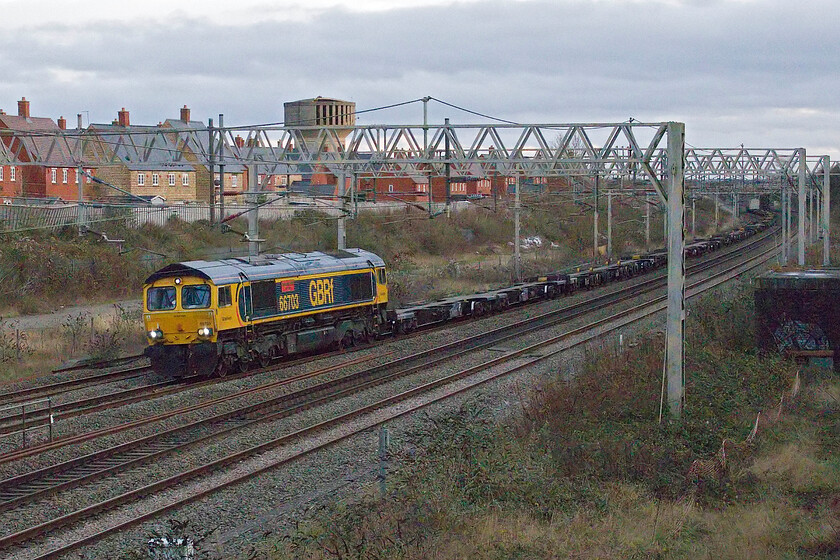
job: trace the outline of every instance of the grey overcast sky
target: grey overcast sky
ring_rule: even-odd
[[[320,95],[352,100],[362,110],[430,96],[489,115],[518,122],[544,123],[684,120],[688,144],[698,146],[807,147],[809,154],[828,154],[840,160],[840,44],[836,29],[840,8],[837,0],[435,0],[225,0],[117,2],[110,0],[0,0],[4,32],[0,36],[0,108],[13,114],[22,95],[31,101],[32,116],[66,117],[72,126],[76,113],[84,113],[85,122],[111,122],[120,108],[129,109],[133,124],[152,124],[178,116],[180,106],[189,105],[194,119],[204,120],[224,112],[228,126],[282,121],[283,102]],[[422,104],[360,115],[359,123],[421,123]],[[432,102],[429,120],[476,123],[487,121]]]

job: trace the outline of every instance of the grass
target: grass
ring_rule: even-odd
[[[758,355],[752,347],[750,294],[742,292],[727,296],[718,293],[692,309],[688,319],[687,404],[682,420],[658,423],[662,340],[646,338],[619,361],[607,354],[594,355],[578,378],[567,382],[560,371],[556,379],[520,400],[517,413],[500,425],[486,413],[479,400],[466,403],[459,412],[430,420],[424,428],[406,436],[385,500],[373,494],[327,507],[279,540],[267,541],[256,550],[256,557],[278,560],[289,558],[441,558],[512,559],[573,558],[776,559],[837,557],[840,548],[840,380],[821,370],[803,370],[803,391],[774,418],[780,396],[788,391],[798,365],[775,357]],[[727,478],[695,487],[684,477],[693,459],[712,456],[725,437],[739,444],[731,451]],[[760,409],[764,420],[752,445],[743,443]]]
[[[62,305],[104,302],[137,297],[143,281],[151,271],[171,262],[198,259],[214,259],[243,254],[247,248],[238,233],[247,229],[242,217],[231,222],[232,232],[225,233],[203,221],[188,223],[173,219],[164,227],[147,225],[136,229],[114,222],[102,227],[110,238],[125,239],[121,253],[116,245],[104,243],[98,236],[79,236],[73,227],[54,232],[39,231],[23,235],[6,234],[0,252],[0,312],[5,317],[51,311]],[[394,272],[396,301],[401,303],[443,293],[436,280],[441,277],[448,278],[447,294],[470,292],[488,285],[499,285],[512,280],[513,211],[501,203],[497,209],[476,205],[466,210],[432,218],[412,207],[388,214],[363,214],[347,222],[347,246],[367,248],[383,257]],[[541,236],[545,248],[523,252],[524,273],[545,272],[591,259],[593,222],[585,200],[577,203],[550,194],[524,197],[521,236]],[[262,221],[260,226],[264,252],[331,250],[336,246],[336,220],[315,212],[303,211],[290,220]],[[643,211],[636,200],[614,197],[614,245],[616,255],[644,249]],[[698,204],[698,231],[705,233],[710,229],[713,206],[705,202]],[[651,225],[652,245],[662,246],[662,216],[655,213]],[[606,244],[606,197],[601,197],[601,245]]]
[[[84,312],[69,317],[57,328],[20,331],[13,321],[6,325],[0,325],[0,381],[14,381],[36,377],[63,364],[78,360],[100,361],[126,354],[140,353],[145,345],[142,326],[137,317],[115,304],[109,314],[94,317]]]

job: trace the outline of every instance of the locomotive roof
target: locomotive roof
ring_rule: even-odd
[[[376,254],[360,249],[347,249],[329,253],[319,252],[264,255],[252,259],[244,258],[234,258],[215,261],[191,261],[171,264],[157,271],[146,279],[147,284],[163,278],[186,275],[196,276],[209,280],[216,285],[233,284],[242,281],[255,281],[305,275],[335,272],[385,266],[384,261]]]

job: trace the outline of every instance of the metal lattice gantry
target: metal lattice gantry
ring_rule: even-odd
[[[484,177],[498,175],[517,178],[515,217],[519,223],[519,177],[633,177],[632,188],[637,189],[637,177],[647,182],[667,207],[668,267],[667,349],[668,403],[673,416],[679,416],[684,398],[683,357],[684,307],[684,216],[686,187],[695,192],[726,188],[735,194],[754,192],[779,193],[789,223],[791,190],[799,194],[799,260],[804,264],[806,190],[812,184],[821,192],[823,241],[828,244],[828,158],[807,159],[804,149],[686,148],[684,124],[675,122],[646,123],[478,124],[384,125],[301,127],[271,126],[213,127],[211,122],[206,128],[132,127],[111,136],[108,132],[77,129],[37,133],[38,141],[25,144],[13,140],[26,135],[7,130],[0,131],[0,164],[20,165],[65,166],[69,154],[75,165],[93,168],[164,160],[163,164],[243,165],[269,174],[280,165],[302,170],[325,169],[339,177],[339,196],[343,201],[345,176],[440,176],[446,173]],[[821,189],[815,178],[822,172],[824,179]],[[519,264],[519,246],[517,242],[515,263]],[[252,182],[248,194],[256,193]]]
[[[342,188],[344,172],[374,174],[439,175],[446,171],[467,174],[497,174],[509,176],[561,176],[625,174],[640,171],[650,182],[668,208],[668,290],[666,359],[669,411],[678,418],[684,399],[683,350],[685,281],[684,260],[684,168],[685,126],[677,122],[645,123],[613,123],[454,125],[379,125],[344,127],[274,127],[270,126],[193,129],[154,127],[121,131],[119,136],[80,130],[39,132],[39,142],[29,142],[26,151],[14,131],[2,131],[0,163],[15,165],[52,165],[54,154],[64,153],[79,159],[74,163],[92,168],[145,162],[164,153],[172,164],[180,164],[187,159],[209,165],[237,164],[254,166],[293,165],[299,168],[321,166],[338,172]],[[519,188],[516,189],[516,219],[519,215]],[[201,142],[200,134],[209,134],[210,143]]]
[[[820,235],[823,240],[823,266],[830,265],[829,250],[830,228],[829,216],[830,196],[830,158],[824,155],[808,156],[804,148],[779,149],[775,148],[686,148],[686,190],[702,194],[730,194],[733,198],[733,205],[737,210],[737,199],[739,195],[768,195],[778,196],[782,212],[782,263],[787,264],[789,257],[789,245],[792,216],[791,193],[797,194],[797,259],[799,266],[805,266],[805,243],[814,243]]]

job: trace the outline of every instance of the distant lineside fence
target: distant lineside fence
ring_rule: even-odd
[[[171,219],[175,218],[187,222],[193,222],[210,219],[210,206],[206,204],[140,205],[116,205],[95,203],[77,204],[58,203],[54,204],[0,204],[0,231],[22,231],[34,229],[58,229],[79,224],[80,208],[84,222],[96,229],[97,224],[121,221],[129,227],[139,227],[145,224],[163,226]],[[300,213],[313,211],[336,217],[341,216],[341,210],[336,205],[313,199],[307,199],[260,207],[258,211],[260,220],[273,220],[290,219]],[[363,202],[349,208],[352,213],[355,209],[362,213],[392,213],[409,208],[405,204]],[[251,209],[250,205],[225,205],[225,215],[229,216]],[[458,201],[451,204],[453,212],[469,207],[470,203]],[[444,208],[444,203],[433,203],[432,212],[441,212]]]

